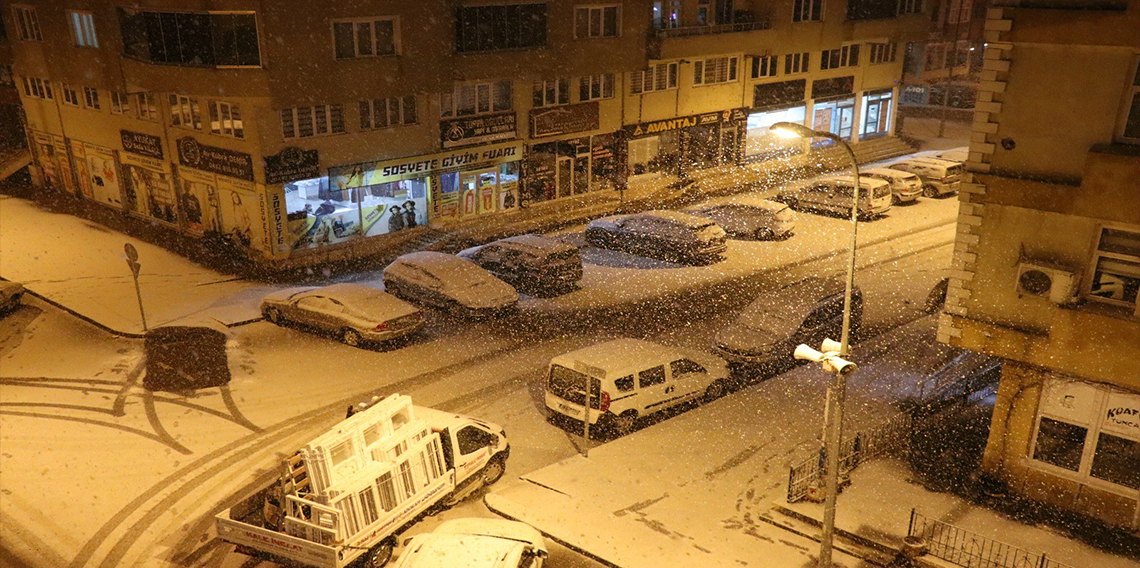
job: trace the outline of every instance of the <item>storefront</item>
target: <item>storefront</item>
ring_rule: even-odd
[[[61,158],[66,161],[66,156],[61,156],[57,152],[53,137],[49,134],[33,130],[30,130],[33,152],[36,157],[44,182],[48,186],[58,189],[63,188],[60,164]]]
[[[746,159],[758,161],[783,157],[802,152],[804,147],[803,141],[782,137],[772,132],[770,126],[780,122],[788,122],[804,125],[806,118],[806,80],[798,80],[755,85],[753,107],[747,118],[745,153]]]
[[[254,182],[252,158],[250,154],[201,144],[191,136],[177,140],[180,179],[182,188],[181,202],[187,230],[196,234],[214,233],[225,237],[238,246],[269,251],[269,236],[266,226],[267,213],[262,193]]]
[[[524,167],[526,182],[522,197],[527,202],[539,202],[564,198],[601,190],[614,189],[616,185],[615,175],[618,152],[616,146],[617,136],[611,134],[584,136],[533,144],[528,149]],[[591,131],[600,128],[599,102],[594,101],[577,104],[532,109],[530,115],[531,138],[537,139]]]
[[[173,226],[178,223],[179,207],[172,181],[169,164],[164,160],[163,144],[161,138],[146,134],[123,130],[121,134],[124,151],[119,155],[122,167],[124,204],[128,212],[156,220]]]
[[[704,168],[724,164],[735,163],[739,160],[741,144],[749,109],[737,108],[727,110],[641,123],[625,127],[623,132],[628,140],[628,174],[633,176],[658,172],[669,174],[680,174],[683,168]]]
[[[83,176],[80,180],[81,186],[86,186],[90,191],[84,193],[97,202],[106,205],[117,207],[122,207],[122,192],[118,167],[115,156],[116,152],[112,149],[84,142],[79,144],[82,152],[82,161],[84,166],[79,173]],[[73,140],[73,151],[76,147],[76,141]]]
[[[889,133],[892,110],[893,89],[884,89],[865,91],[862,98],[862,109],[860,140],[866,140],[885,135]]]
[[[821,131],[830,132],[846,140],[851,140],[855,122],[855,98],[853,90],[854,82],[854,76],[848,76],[814,81],[812,87],[812,96],[814,100],[812,110],[812,129]]]

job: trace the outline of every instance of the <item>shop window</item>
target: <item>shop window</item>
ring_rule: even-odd
[[[639,387],[644,388],[665,383],[666,375],[664,366],[658,366],[640,372],[638,373]]]
[[[620,6],[615,5],[611,6],[580,6],[575,8],[575,37],[579,39],[585,38],[614,37],[619,36],[620,22]]]
[[[462,53],[513,49],[521,49],[541,47],[546,44],[547,24],[546,5],[541,3],[529,4],[488,5],[482,6],[462,6],[456,9],[455,27],[456,31],[456,51]]]
[[[285,109],[281,111],[282,132],[284,139],[301,138],[333,134],[341,134],[345,132],[343,116],[343,105],[337,104]]]
[[[255,14],[251,12],[173,12],[139,11],[118,8],[124,56],[150,62],[191,66],[260,66],[259,40]]]
[[[441,97],[441,118],[468,116],[507,111],[513,109],[511,81],[499,81],[491,83],[461,84],[455,86],[452,92],[443,93]]]
[[[188,97],[174,94],[170,94],[169,99],[171,119],[172,126],[201,130],[202,126],[200,111],[197,98]]]
[[[238,138],[244,138],[244,131],[242,119],[239,107],[237,104],[221,101],[208,101],[211,129],[211,133]]]
[[[62,94],[62,99],[65,104],[72,106],[80,106],[79,96],[77,91],[69,85],[65,83],[60,85],[60,90]]]
[[[899,7],[899,14],[917,14],[922,12],[923,6],[922,0],[901,0]]]
[[[90,87],[84,87],[84,99],[86,108],[97,110],[101,109],[99,94],[97,89]]]
[[[1132,231],[1115,228],[1102,228],[1092,262],[1093,274],[1088,292],[1090,299],[1140,310],[1137,300],[1140,289],[1140,231]]]
[[[533,83],[533,107],[537,108],[569,104],[569,79],[562,78],[553,80],[537,81]]]
[[[801,53],[791,53],[785,55],[784,73],[787,75],[805,73],[809,72],[810,56],[810,52],[803,52]]]
[[[754,79],[777,76],[777,65],[778,57],[773,55],[767,56],[756,56],[752,58],[751,78]]]
[[[1046,417],[1042,417],[1039,424],[1033,459],[1072,471],[1078,471],[1080,465],[1087,433],[1087,428]]]
[[[394,126],[414,124],[417,122],[416,96],[407,96],[382,99],[364,100],[359,102],[360,117],[362,130],[382,129]]]
[[[897,43],[875,43],[869,44],[869,60],[871,64],[878,64],[895,62],[897,55]]]
[[[335,57],[341,59],[394,55],[399,52],[398,32],[399,34],[398,20],[392,16],[381,18],[360,18],[348,20],[336,20],[332,22],[334,39]]]
[[[27,97],[39,98],[53,101],[54,97],[50,81],[33,77],[23,77],[24,92]]]
[[[137,93],[133,95],[138,118],[146,120],[155,121],[159,120],[157,106],[157,98],[155,94],[150,92],[144,92],[142,93]]]
[[[857,66],[859,61],[859,44],[853,44],[851,45],[845,45],[837,49],[827,50],[823,50],[821,56],[821,70],[836,69],[840,68]]]
[[[1135,489],[1140,489],[1140,441],[1132,440],[1102,432],[1099,436],[1090,471],[1090,476]]]
[[[630,72],[630,94],[636,94],[673,89],[677,88],[678,62],[651,65],[647,70]]]
[[[131,108],[130,99],[127,93],[118,91],[110,91],[111,110],[110,108],[112,114],[126,115],[131,115]]]
[[[1135,143],[1140,143],[1140,57],[1138,57],[1134,68],[1133,79],[1128,89],[1127,95],[1122,110],[1122,121],[1119,137],[1120,141]]]
[[[12,6],[14,20],[17,26],[18,36],[21,41],[42,41],[42,35],[38,21],[38,17],[35,8],[30,6]]]
[[[596,75],[583,77],[579,78],[579,101],[583,102],[588,101],[613,98],[614,94],[614,83],[615,75],[610,73]]]
[[[733,82],[737,81],[737,70],[739,57],[723,57],[698,60],[693,63],[694,73],[693,85],[707,85]]]
[[[863,99],[861,139],[867,139],[886,134],[888,129],[891,110],[892,91],[888,89],[880,91],[870,91],[864,94]]]
[[[793,22],[816,21],[820,21],[822,13],[822,0],[794,0],[793,5]]]
[[[73,41],[77,47],[85,47],[98,48],[98,43],[94,25],[94,20],[92,12],[80,11],[68,11],[67,15]]]

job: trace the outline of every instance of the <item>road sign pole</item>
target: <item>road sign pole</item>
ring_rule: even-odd
[[[126,255],[126,259],[132,273],[138,303],[144,332],[148,330],[141,294],[141,290],[138,279],[141,267],[141,265],[138,261],[139,256],[137,251],[133,245],[127,242],[124,246],[124,251]]]

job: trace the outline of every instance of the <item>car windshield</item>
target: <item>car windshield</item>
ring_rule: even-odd
[[[764,307],[750,307],[740,314],[737,322],[749,329],[767,331],[780,331],[788,326],[787,318],[777,315],[765,310]]]
[[[775,218],[780,221],[791,221],[794,217],[794,213],[790,207],[784,207],[775,212]]]

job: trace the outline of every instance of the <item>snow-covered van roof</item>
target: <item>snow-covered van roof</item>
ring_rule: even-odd
[[[677,349],[633,338],[619,338],[558,356],[552,359],[552,364],[579,371],[598,378],[621,377],[645,368],[687,356],[683,352]]]
[[[900,170],[883,167],[875,167],[873,168],[861,169],[859,174],[874,174],[893,179],[908,179],[918,177],[914,174]]]
[[[890,185],[886,181],[874,178],[860,176],[860,187],[866,187],[872,189],[885,185]],[[849,175],[830,175],[819,178],[822,180],[841,181],[849,184],[853,184],[853,176]]]

